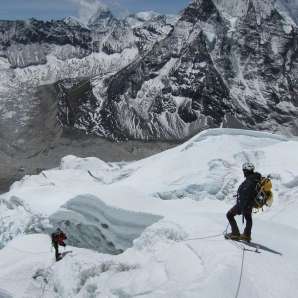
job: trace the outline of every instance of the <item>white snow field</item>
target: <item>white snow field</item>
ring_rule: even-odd
[[[36,176],[28,176],[13,185],[10,191],[0,197],[1,226],[0,275],[0,297],[25,297],[29,298],[76,297],[126,298],[131,297],[162,298],[252,298],[298,298],[298,172],[298,140],[260,132],[225,129],[206,130],[180,146],[143,160],[129,163],[107,163],[95,158],[82,158],[67,156],[62,160],[60,168],[46,171]],[[233,204],[238,185],[243,181],[241,164],[250,160],[263,175],[271,174],[274,191],[274,205],[263,212],[254,215],[253,242],[258,244],[258,249],[238,242],[224,240],[223,234],[227,227],[226,213]],[[60,250],[66,254],[60,262],[55,262],[49,236],[44,231],[57,223],[65,229],[69,238],[68,247]],[[240,215],[237,222],[243,228]]]

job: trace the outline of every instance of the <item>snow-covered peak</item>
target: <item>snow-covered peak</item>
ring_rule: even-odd
[[[84,24],[77,18],[72,16],[68,16],[70,17],[67,17],[63,19],[64,23],[68,25],[69,26],[85,27],[84,26]]]
[[[286,22],[290,23],[292,22],[297,24],[298,20],[298,0],[193,0],[192,5],[195,7],[207,7],[213,4],[215,4],[219,12],[226,17],[230,18],[239,17],[245,17],[252,8],[256,14],[258,23],[263,19],[269,17],[274,9],[277,9],[284,17]]]
[[[105,27],[112,23],[110,22],[114,22],[117,20],[112,13],[107,7],[99,7],[95,13],[95,14],[91,16],[88,22],[88,26],[92,27],[96,26],[97,27]]]
[[[131,14],[125,18],[125,21],[133,28],[139,27],[143,25],[145,22],[150,21],[155,18],[159,16],[160,16],[160,14],[156,12],[152,11],[144,11],[142,12]]]
[[[277,0],[276,2],[276,6],[283,15],[285,18],[293,20],[293,21],[297,26],[298,24],[298,0]]]
[[[144,24],[153,23],[153,22],[158,23],[158,21],[162,18],[164,18],[166,24],[174,25],[178,18],[178,16],[176,15],[165,15],[158,13],[154,11],[142,11],[144,12],[140,12],[133,14],[131,14],[125,18],[125,21],[131,26],[129,27],[135,28],[143,26]]]
[[[148,21],[160,15],[161,14],[154,11],[141,11],[143,12],[139,12],[134,15],[139,19],[144,21]]]
[[[234,16],[245,16],[251,4],[252,5],[253,5],[257,12],[258,13],[264,17],[268,16],[271,12],[274,7],[274,0],[220,0],[212,0],[219,10],[224,12],[229,15]],[[202,1],[200,0],[194,0],[197,1]]]

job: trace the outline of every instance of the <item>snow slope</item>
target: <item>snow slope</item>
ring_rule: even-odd
[[[82,159],[74,156],[64,157],[59,168],[44,172],[37,176],[28,176],[13,185],[12,189],[1,197],[2,202],[18,202],[17,207],[13,205],[1,209],[2,227],[13,240],[1,239],[4,248],[0,252],[0,267],[5,269],[0,271],[0,289],[15,297],[212,297],[234,297],[291,298],[297,297],[298,287],[297,283],[298,269],[297,251],[298,247],[297,213],[298,177],[296,173],[298,140],[270,134],[241,130],[216,129],[204,131],[187,142],[175,148],[140,161],[129,163],[106,163],[95,158]],[[274,188],[274,206],[254,216],[253,241],[259,244],[259,254],[254,248],[246,246],[247,250],[243,250],[242,244],[224,240],[222,235],[227,226],[225,214],[234,202],[233,195],[242,179],[241,164],[246,161],[252,161],[263,175],[271,174]],[[47,230],[47,217],[53,225],[58,223],[66,230],[72,245],[83,247],[81,239],[86,239],[85,248],[66,247],[67,254],[61,262],[54,263],[48,236],[41,234],[22,235],[26,232],[26,225],[18,222],[31,216],[39,219],[40,231]],[[120,255],[104,254],[96,251],[110,252],[106,249],[108,242],[112,242],[115,250],[110,249],[112,254],[120,250],[126,250]],[[91,239],[100,238],[96,245]]]

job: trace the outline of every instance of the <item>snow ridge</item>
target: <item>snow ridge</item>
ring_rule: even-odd
[[[93,157],[84,159],[71,156],[64,158],[60,168],[44,172],[47,178],[43,175],[29,176],[14,185],[10,192],[1,196],[2,202],[7,202],[14,196],[28,206],[33,214],[42,214],[65,229],[72,243],[83,241],[94,249],[88,249],[66,246],[63,260],[56,263],[51,249],[50,238],[43,234],[16,235],[0,252],[0,288],[9,293],[13,297],[91,297],[129,297],[133,296],[194,298],[199,297],[233,297],[239,287],[239,296],[245,298],[255,296],[267,298],[296,297],[298,268],[297,257],[297,206],[298,184],[296,169],[298,144],[297,139],[282,137],[267,133],[239,130],[216,129],[203,132],[178,147],[139,161],[128,163],[106,163]],[[224,239],[222,235],[227,225],[226,212],[235,202],[233,196],[243,178],[240,164],[250,160],[263,175],[271,174],[273,185],[274,205],[262,213],[254,214],[253,242],[258,245],[259,253],[255,253],[255,248],[247,246],[240,289],[239,276],[241,267],[242,247]],[[170,194],[166,201],[155,195],[178,189],[193,189],[178,197]],[[21,219],[26,219],[26,215],[20,213],[10,224],[10,228],[15,231],[19,228]],[[0,209],[3,219],[17,207],[11,204],[11,210]],[[88,168],[97,177],[106,179],[95,180],[87,172]],[[276,276],[281,276],[278,283],[271,283]],[[98,253],[99,248],[112,254]],[[118,255],[111,255],[120,252],[121,246],[124,251]],[[111,249],[109,242],[114,244],[115,248]],[[17,278],[19,287],[14,287]],[[239,224],[242,229],[240,217]]]

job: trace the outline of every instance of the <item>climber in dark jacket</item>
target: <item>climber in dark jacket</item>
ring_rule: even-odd
[[[227,217],[231,226],[232,232],[226,235],[227,239],[251,241],[252,217],[252,211],[255,197],[257,196],[257,186],[260,181],[262,177],[260,173],[255,172],[255,166],[251,163],[245,163],[242,168],[245,177],[245,181],[239,186],[237,194],[237,201],[236,205],[231,208],[227,213]],[[236,221],[234,217],[242,214],[246,221],[246,226],[244,230],[244,233],[240,235],[239,229],[237,225]]]
[[[56,261],[59,261],[62,257],[60,253],[59,252],[59,245],[64,247],[66,246],[65,242],[64,242],[67,238],[63,231],[59,228],[57,228],[55,232],[51,234],[52,244],[55,250],[55,255]]]

